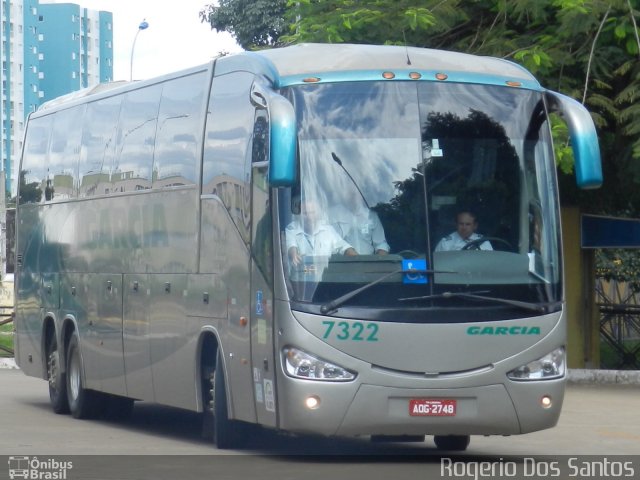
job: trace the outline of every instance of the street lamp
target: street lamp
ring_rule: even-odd
[[[141,31],[147,29],[149,25],[146,21],[147,20],[144,20],[139,24],[138,29],[134,38],[131,50],[130,67],[130,81],[132,81],[133,75],[133,59],[135,46],[138,35]]]

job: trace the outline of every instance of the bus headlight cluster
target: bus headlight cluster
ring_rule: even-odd
[[[323,360],[297,348],[287,347],[283,349],[284,364],[287,374],[292,377],[299,378],[326,381],[349,381],[355,379],[356,375],[345,368]]]
[[[565,363],[566,357],[564,348],[558,348],[539,359],[517,368],[507,373],[508,378],[515,380],[542,380],[560,378],[565,375]]]

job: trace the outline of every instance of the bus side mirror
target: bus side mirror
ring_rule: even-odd
[[[592,119],[586,108],[574,99],[556,92],[546,91],[546,97],[551,111],[559,113],[568,124],[570,137],[575,160],[575,171],[577,187],[585,189],[601,187],[603,180],[600,151],[596,130]]]
[[[280,95],[272,95],[269,102],[271,131],[270,140],[270,151],[269,184],[273,187],[288,187],[294,185],[297,175],[297,164],[296,160],[297,142],[297,128],[294,108],[290,102]]]

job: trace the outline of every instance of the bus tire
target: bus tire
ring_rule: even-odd
[[[69,409],[73,417],[79,419],[96,418],[102,410],[103,396],[98,392],[92,391],[84,388],[84,368],[80,351],[77,331],[72,333],[67,349],[67,371],[66,380]]]
[[[434,440],[435,444],[438,450],[455,451],[465,451],[470,443],[470,435],[435,435]]]
[[[213,401],[212,409],[213,413],[213,433],[214,441],[218,449],[232,449],[241,447],[245,442],[244,426],[239,422],[228,419],[228,409],[224,371],[221,354],[218,352],[215,369],[211,376],[211,397]]]
[[[58,414],[65,414],[69,413],[69,408],[67,396],[66,375],[62,370],[60,350],[56,338],[55,332],[52,332],[47,342],[46,359],[47,357],[47,378],[49,386],[49,391],[50,401],[53,411]]]

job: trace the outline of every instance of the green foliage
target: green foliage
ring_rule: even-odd
[[[604,187],[600,191],[580,192],[572,186],[573,157],[566,138],[566,128],[557,120],[552,121],[563,203],[577,204],[594,213],[640,215],[640,37],[637,26],[640,16],[638,0],[260,0],[220,0],[218,8],[210,4],[201,14],[202,20],[210,23],[214,29],[230,31],[244,48],[251,48],[302,42],[337,42],[410,45],[501,57],[518,63],[533,72],[545,87],[561,92],[585,103],[591,112],[599,132],[605,177]]]
[[[608,280],[614,280],[618,282],[627,282],[634,292],[640,292],[640,256],[636,250],[628,250],[615,249],[611,250],[596,250],[596,276]]]
[[[537,45],[529,49],[523,49],[514,54],[513,58],[535,75],[539,75],[548,70],[553,66],[553,62],[551,58],[541,46]]]
[[[286,6],[286,0],[219,0],[217,5],[213,4],[205,5],[200,14],[200,18],[203,23],[209,23],[214,30],[230,32],[241,47],[248,50],[276,45],[281,34],[287,27],[284,18],[284,14]]]
[[[423,5],[436,2],[420,2],[405,0],[381,0],[369,1],[345,0],[288,0],[287,18],[291,21],[290,35],[281,36],[281,41],[288,43],[308,42],[333,43],[391,43],[404,44],[405,39],[414,41],[418,38],[417,33],[427,30],[435,24],[435,16]]]
[[[9,323],[4,325],[0,325],[0,357],[6,357],[13,356],[9,353],[13,351],[13,336],[14,338],[13,329],[13,323]],[[1,316],[0,319],[4,319]]]
[[[560,171],[566,174],[573,174],[574,161],[573,152],[571,148],[570,143],[568,127],[564,121],[556,114],[551,114],[551,131],[554,143],[554,147],[556,158],[556,162]]]

